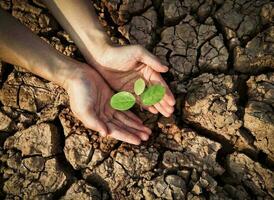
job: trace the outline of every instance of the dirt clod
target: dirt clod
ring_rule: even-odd
[[[174,114],[168,118],[153,114],[135,108],[134,112],[153,130],[150,139],[139,146],[130,145],[108,137],[102,138],[98,133],[86,128],[73,114],[70,109],[68,96],[64,89],[31,73],[19,66],[13,66],[0,61],[0,147],[0,199],[60,199],[145,200],[176,199],[180,200],[267,199],[274,199],[273,187],[274,139],[274,53],[273,43],[274,33],[274,5],[272,0],[183,0],[122,0],[100,1],[94,0],[93,3],[100,22],[113,42],[117,44],[140,44],[159,57],[162,63],[169,67],[169,72],[162,76],[176,95],[176,106]],[[8,12],[62,54],[80,60],[84,59],[70,35],[60,26],[41,0],[0,0],[0,7]]]

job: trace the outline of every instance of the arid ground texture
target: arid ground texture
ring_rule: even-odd
[[[267,200],[274,199],[274,13],[274,2],[269,0],[98,0],[93,3],[101,23],[113,41],[118,44],[141,44],[156,55],[170,68],[169,72],[163,75],[176,97],[176,108],[172,117],[168,118],[142,111],[137,106],[132,110],[154,131],[150,140],[138,146],[131,145],[109,138],[102,138],[97,133],[85,128],[71,113],[67,94],[62,88],[30,73],[19,66],[13,66],[1,61],[0,66],[0,199],[21,199],[106,200],[110,199],[117,200],[204,200],[248,199]],[[40,37],[65,55],[83,61],[83,57],[72,40],[57,22],[46,7],[38,0],[0,0],[0,6],[11,14]]]

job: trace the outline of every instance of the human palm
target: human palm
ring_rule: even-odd
[[[157,58],[139,45],[128,45],[130,46],[116,47],[108,47],[98,59],[95,59],[95,63],[92,63],[109,84],[114,90],[119,91],[129,91],[133,92],[134,83],[137,79],[141,77],[145,80],[148,85],[153,84],[160,84],[166,87],[166,93],[162,101],[152,106],[146,107],[145,108],[153,113],[161,112],[166,117],[170,116],[174,109],[175,100],[171,92],[166,83],[163,79],[160,74],[161,72],[165,72],[169,69],[160,63]]]
[[[80,119],[86,127],[94,130],[100,132],[104,136],[108,135],[116,139],[130,143],[135,144],[140,144],[141,140],[147,140],[151,132],[150,129],[144,126],[139,118],[130,112],[122,112],[112,109],[109,104],[109,101],[113,93],[109,87],[98,73],[90,67],[85,64],[77,69],[79,69],[67,83],[67,91],[69,95],[70,99],[70,103],[71,109],[76,117]]]

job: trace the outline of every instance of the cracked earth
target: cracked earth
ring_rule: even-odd
[[[270,0],[113,0],[93,1],[100,21],[113,41],[119,44],[141,44],[160,58],[170,69],[168,73],[163,75],[176,97],[176,110],[172,117],[168,118],[135,109],[135,113],[153,130],[153,138],[139,146],[130,145],[110,138],[102,138],[95,132],[85,128],[71,113],[66,92],[56,85],[32,74],[18,66],[13,66],[0,61],[0,199],[59,199],[104,200],[113,199],[144,200],[165,199],[170,200],[267,199],[274,199],[274,14],[274,2]],[[44,5],[38,0],[0,0],[0,6],[11,14],[35,33],[65,55],[82,60],[81,53],[65,31],[60,26]]]

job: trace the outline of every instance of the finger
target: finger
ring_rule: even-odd
[[[122,129],[126,130],[127,131],[129,132],[127,133],[133,134],[139,137],[140,139],[145,141],[148,140],[149,136],[148,133],[145,132],[141,130],[137,130],[131,127],[126,125],[122,122],[116,119],[113,119],[112,122],[116,125]]]
[[[135,121],[130,118],[127,117],[124,113],[120,112],[115,112],[114,117],[119,121],[125,125],[125,126],[133,128],[142,132],[144,132],[148,134],[151,134],[151,130],[147,127],[142,124]]]
[[[171,91],[168,87],[169,86],[165,85],[166,91],[166,92],[163,98],[170,106],[174,106],[176,103],[174,96]]]
[[[142,124],[143,122],[138,116],[133,113],[129,111],[127,111],[123,112],[123,113],[133,120]]]
[[[95,115],[93,115],[91,114],[96,112],[91,111],[91,113],[87,114],[84,118],[82,117],[80,115],[79,119],[81,119],[83,118],[83,120],[81,120],[86,127],[95,131],[99,132],[101,136],[105,137],[109,132],[107,127],[106,124]]]
[[[162,64],[161,63],[159,59],[144,48],[142,48],[141,61],[142,62],[150,67],[154,70],[158,72],[159,72],[163,73],[168,71],[169,69],[168,67]]]
[[[133,128],[128,127],[128,130],[133,134],[134,134],[140,138],[141,140],[146,141],[149,139],[149,135],[151,135],[146,132],[140,131]]]
[[[121,128],[112,122],[108,122],[107,124],[109,129],[109,136],[110,136],[118,140],[126,142],[131,144],[138,145],[141,143],[141,139],[137,136],[134,134],[129,133],[129,132],[124,129]]]
[[[154,106],[162,115],[166,117],[170,117],[171,113],[167,112],[162,106],[160,103],[156,103]]]
[[[143,108],[154,114],[158,114],[158,110],[152,106],[147,107],[149,106],[143,106]]]
[[[162,100],[159,102],[160,104],[166,111],[167,112],[171,114],[174,112],[174,107],[169,105],[166,100],[162,99],[164,100]]]

